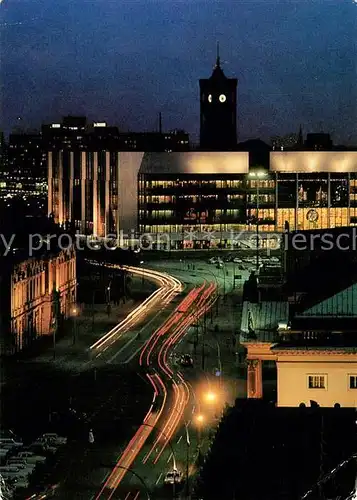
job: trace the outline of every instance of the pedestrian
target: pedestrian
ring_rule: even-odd
[[[92,444],[94,443],[94,435],[92,429],[90,429],[88,439],[89,443]]]

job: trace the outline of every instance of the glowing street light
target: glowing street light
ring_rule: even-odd
[[[204,421],[204,417],[201,413],[200,415],[198,415],[196,419],[199,424],[203,423]]]
[[[216,401],[216,394],[212,392],[208,392],[205,396],[206,401],[208,402],[212,402]]]

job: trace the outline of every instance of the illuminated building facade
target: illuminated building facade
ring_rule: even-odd
[[[1,262],[2,268],[0,285],[1,289],[1,305],[0,309],[1,341],[2,348],[5,353],[13,353],[27,347],[39,337],[52,334],[58,320],[63,320],[73,314],[73,306],[76,302],[76,291],[77,287],[76,274],[76,257],[74,248],[68,248],[56,253],[51,253],[41,258],[31,258],[21,262],[14,263],[3,257]]]
[[[275,225],[276,231],[282,231],[286,222],[291,230],[303,230],[342,227],[357,224],[357,151],[300,151],[298,152],[271,152],[270,157],[270,171],[275,180],[276,192],[276,214]]]
[[[220,232],[226,240],[230,238],[229,232],[244,230],[253,223],[256,210],[256,181],[249,178],[249,158],[247,152],[222,153],[210,152],[193,152],[189,153],[155,154],[145,153],[140,167],[138,179],[138,199],[139,233],[170,233],[177,236],[176,240],[182,240],[185,234],[191,232],[202,233],[201,246],[210,246],[209,233]],[[274,197],[274,185],[267,179],[260,182],[262,186],[262,206],[261,213],[263,230],[274,222],[274,209],[270,212],[266,205],[274,207],[274,200],[268,197],[270,193]]]
[[[9,142],[7,146],[7,160],[0,174],[0,197],[12,197],[16,196],[27,197],[43,197],[47,195],[47,175],[46,156],[42,147],[42,139],[40,134],[31,134],[19,133],[9,135]]]
[[[73,228],[83,234],[91,234],[102,237],[108,235],[119,238],[119,233],[122,227],[121,221],[126,218],[130,220],[129,224],[134,228],[136,223],[135,215],[137,207],[136,202],[137,176],[138,170],[143,153],[133,152],[128,153],[124,152],[111,151],[103,150],[53,150],[48,153],[48,213],[53,215],[55,222],[63,226],[71,222]]]

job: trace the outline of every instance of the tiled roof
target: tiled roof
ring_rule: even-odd
[[[243,303],[243,307],[241,325],[241,332],[247,334],[248,334],[251,328],[256,333],[273,331],[275,335],[279,322],[288,322],[289,311],[287,302],[268,302],[252,303],[247,301]]]

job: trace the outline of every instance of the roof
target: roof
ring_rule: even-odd
[[[307,317],[325,316],[335,317],[357,317],[357,284],[353,284],[353,285],[318,303],[301,313],[300,316]]]
[[[299,172],[307,173],[322,172],[340,173],[347,172],[357,172],[357,152],[353,151],[301,151],[297,152],[293,151],[287,152],[270,152],[270,167],[272,171],[292,173]]]
[[[175,152],[169,153],[165,152],[159,153],[145,153],[141,165],[139,172],[141,174],[235,174],[247,174],[249,170],[249,152],[204,152],[196,151],[194,152]]]
[[[246,301],[243,304],[242,316],[240,329],[243,334],[249,334],[252,330],[263,341],[269,341],[276,337],[276,333],[278,325],[281,322],[287,323],[289,318],[289,307],[288,302],[282,302],[278,301],[274,302],[267,302],[253,303]]]

